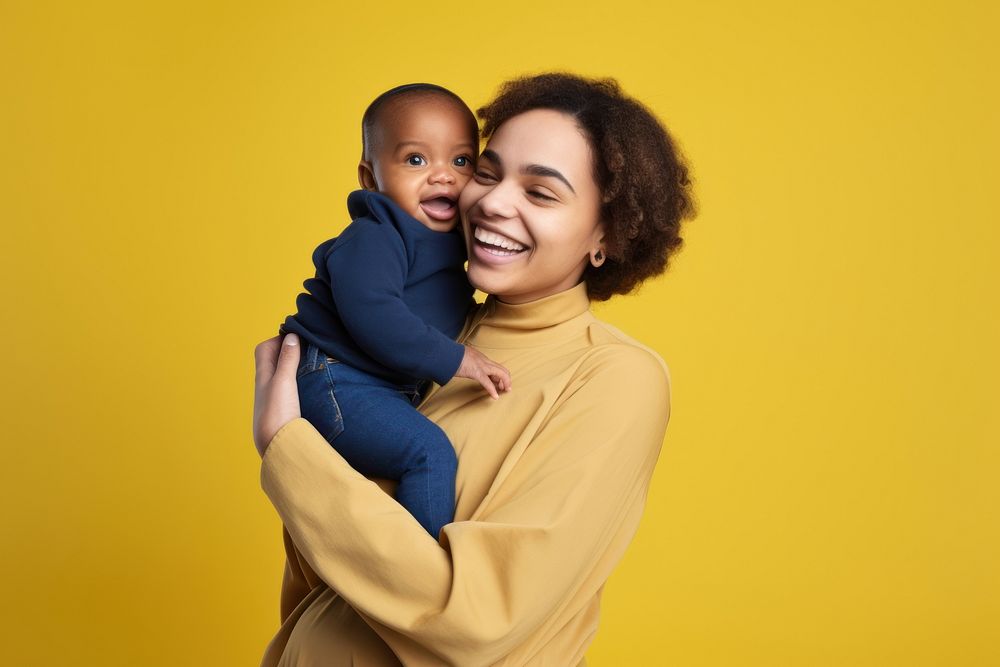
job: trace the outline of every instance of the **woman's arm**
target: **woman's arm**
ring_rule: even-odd
[[[263,459],[262,484],[301,553],[316,573],[363,615],[404,662],[437,661],[463,666],[493,663],[520,645],[557,609],[576,595],[587,601],[605,581],[637,527],[668,417],[669,385],[664,370],[655,358],[639,348],[619,346],[561,399],[516,466],[474,520],[446,525],[442,546],[433,540],[400,505],[353,469],[302,419],[285,424],[271,443]]]

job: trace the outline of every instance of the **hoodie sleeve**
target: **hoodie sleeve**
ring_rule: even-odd
[[[464,353],[464,347],[414,314],[403,300],[403,289],[406,282],[408,263],[403,240],[392,225],[369,219],[358,219],[353,222],[350,235],[337,244],[326,260],[332,295],[342,322],[356,344],[375,361],[399,373],[416,378],[429,378],[440,384],[448,383],[458,369]]]

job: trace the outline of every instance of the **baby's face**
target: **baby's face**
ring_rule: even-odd
[[[388,196],[404,210],[430,229],[445,232],[453,229],[459,218],[457,203],[459,194],[472,175],[478,150],[478,138],[470,133],[468,115],[453,102],[437,97],[410,99],[403,97],[382,110],[376,131],[371,168],[377,190]]]

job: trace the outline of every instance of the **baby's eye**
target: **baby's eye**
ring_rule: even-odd
[[[422,166],[426,164],[426,160],[422,156],[414,154],[407,157],[406,160],[407,164],[414,166]]]
[[[471,163],[471,159],[467,156],[462,156],[455,158],[453,164],[458,167],[468,167]]]

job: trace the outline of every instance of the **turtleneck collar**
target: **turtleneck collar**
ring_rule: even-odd
[[[513,335],[520,338],[516,331],[531,332],[542,332],[569,321],[589,311],[590,304],[585,283],[581,283],[569,289],[534,301],[521,304],[511,304],[503,302],[491,295],[486,299],[475,318],[467,340],[475,339],[478,343],[499,343],[501,338],[506,342],[509,336]]]

